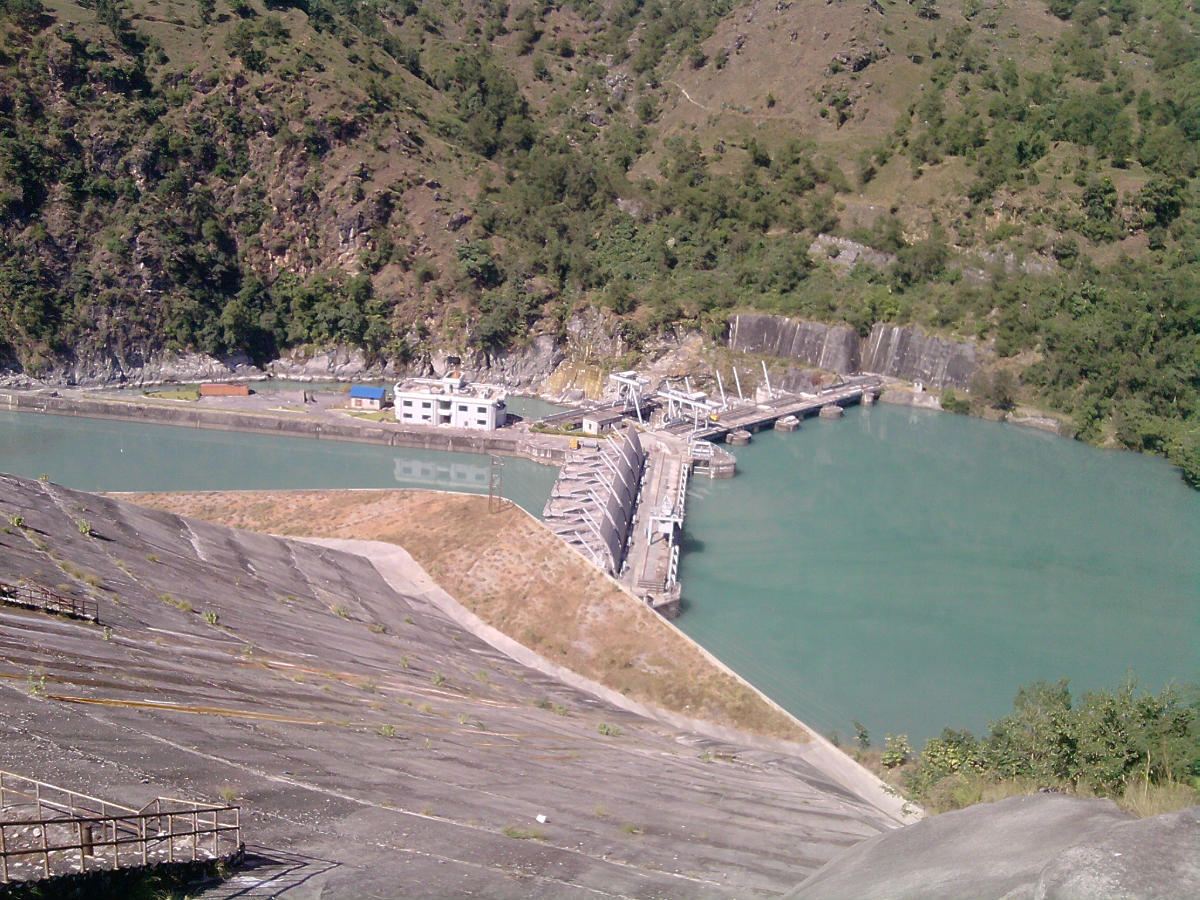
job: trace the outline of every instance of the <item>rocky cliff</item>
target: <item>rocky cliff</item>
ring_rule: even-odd
[[[732,349],[799,360],[807,365],[843,374],[865,371],[922,382],[931,387],[966,387],[979,365],[979,352],[973,343],[953,341],[929,335],[918,327],[876,324],[867,338],[861,338],[852,328],[763,314],[739,314],[732,317],[728,326],[727,343]]]

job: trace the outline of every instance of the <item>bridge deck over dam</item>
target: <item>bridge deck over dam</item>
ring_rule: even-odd
[[[852,378],[814,394],[802,393],[797,394],[783,393],[761,403],[746,402],[723,410],[716,421],[711,420],[697,428],[687,422],[675,423],[666,429],[674,434],[687,434],[698,440],[718,440],[737,430],[755,431],[772,424],[790,414],[802,419],[816,414],[823,408],[830,406],[843,407],[861,402],[865,394],[874,394],[884,387],[884,378],[871,375]]]

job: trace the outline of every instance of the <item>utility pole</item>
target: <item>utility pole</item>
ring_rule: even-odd
[[[503,461],[492,454],[490,458],[489,477],[489,513],[498,513],[506,506],[502,494],[502,477]]]

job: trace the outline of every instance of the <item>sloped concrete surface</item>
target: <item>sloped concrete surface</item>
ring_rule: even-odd
[[[621,707],[517,661],[485,642],[428,599],[428,582],[384,580],[368,558],[310,544],[219,527],[45,484],[0,475],[0,525],[19,514],[24,524],[0,532],[0,580],[28,578],[64,593],[98,597],[100,625],[0,605],[0,767],[135,806],[159,794],[199,799],[239,797],[253,864],[215,896],[352,897],[744,897],[777,895],[845,849],[892,827],[892,819],[798,754],[698,732]]]
[[[791,900],[833,900],[868,897],[877,900],[987,900],[992,897],[1004,900],[1147,900],[1200,897],[1200,807],[1140,820],[1121,812],[1112,801],[1040,794],[967,807],[863,842],[831,861],[786,896]]]

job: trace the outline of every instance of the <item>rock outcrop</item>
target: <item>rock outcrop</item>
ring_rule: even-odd
[[[222,358],[196,353],[153,352],[145,355],[89,354],[72,357],[36,374],[27,373],[14,361],[8,364],[0,359],[0,386],[22,387],[37,383],[60,386],[141,385],[161,384],[166,382],[252,380],[264,378],[264,374],[247,356],[240,354]]]
[[[930,387],[967,387],[979,364],[979,352],[972,342],[948,340],[929,335],[919,327],[876,324],[865,340],[849,327],[761,314],[739,314],[731,317],[726,342],[734,350],[797,360],[807,365],[842,374],[869,372],[920,382]]]
[[[787,895],[792,900],[883,897],[893,900],[951,898],[1004,899],[1121,898],[1125,900],[1200,896],[1200,807],[1140,820],[1121,812],[1112,801],[1078,798],[1055,794],[1040,794],[978,805],[925,820],[914,825],[858,844],[820,869]]]

